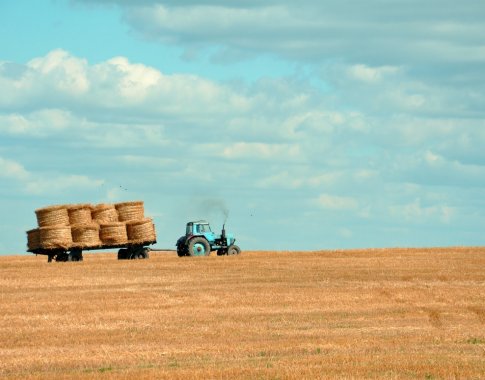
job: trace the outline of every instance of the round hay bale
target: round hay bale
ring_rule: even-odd
[[[26,232],[27,234],[27,241],[28,239],[27,245],[29,250],[35,250],[40,248],[41,247],[40,240],[40,232],[39,228],[35,228],[37,229],[33,229]]]
[[[99,236],[99,232],[100,228],[98,224],[94,223],[84,224],[75,225],[71,226],[71,231],[73,243],[73,246],[79,248],[91,248],[101,246],[101,241]]]
[[[114,222],[112,223],[104,223],[100,225],[100,230],[99,234],[102,244],[107,245],[113,245],[126,244],[128,241],[127,237],[126,224],[122,222]]]
[[[49,226],[40,228],[40,242],[41,248],[50,249],[60,248],[67,249],[72,246],[71,226],[57,226]]]
[[[156,235],[154,225],[151,219],[147,218],[140,220],[127,222],[127,233],[128,239],[130,243],[140,243],[147,242],[156,241]]]
[[[69,217],[67,207],[64,205],[55,205],[35,210],[36,215],[39,227],[56,226],[69,226]]]
[[[93,221],[97,222],[98,224],[111,223],[118,222],[118,214],[116,210],[114,205],[108,204],[99,204],[92,208],[91,213]]]
[[[131,202],[127,202],[114,204],[118,214],[119,221],[129,221],[140,220],[144,219],[144,205],[142,201],[135,201]]]
[[[68,210],[69,220],[71,225],[84,225],[91,224],[92,222],[91,210],[92,206],[88,204],[77,204],[68,206]]]

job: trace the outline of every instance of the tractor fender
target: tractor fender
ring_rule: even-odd
[[[189,242],[195,238],[202,238],[206,240],[210,247],[211,245],[208,239],[203,235],[191,235],[189,236],[188,236],[185,242],[186,247],[187,246],[191,243]]]

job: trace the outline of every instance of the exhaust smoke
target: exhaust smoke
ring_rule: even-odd
[[[225,224],[229,216],[229,210],[224,200],[220,199],[212,198],[200,200],[199,207],[202,214],[211,215],[219,215],[223,217],[223,224]]]

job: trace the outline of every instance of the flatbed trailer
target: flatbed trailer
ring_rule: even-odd
[[[123,244],[103,245],[86,247],[73,246],[68,248],[40,248],[27,251],[39,255],[44,255],[48,256],[48,262],[52,262],[52,260],[64,262],[67,261],[83,261],[82,251],[112,249],[119,249],[118,254],[118,260],[141,259],[148,259],[151,250],[148,245],[156,244],[156,240],[153,241],[131,242]]]

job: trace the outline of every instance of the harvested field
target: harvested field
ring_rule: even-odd
[[[179,258],[174,254],[152,252],[149,260],[117,261],[115,254],[84,254],[84,262],[47,264],[46,257],[28,254],[0,258],[0,378],[68,378],[90,379],[107,378],[156,378],[179,379],[237,378],[308,379],[320,378],[447,379],[453,378],[474,379],[485,378],[485,248],[438,248],[434,249],[395,249],[306,252],[245,252],[240,256],[225,257]]]

